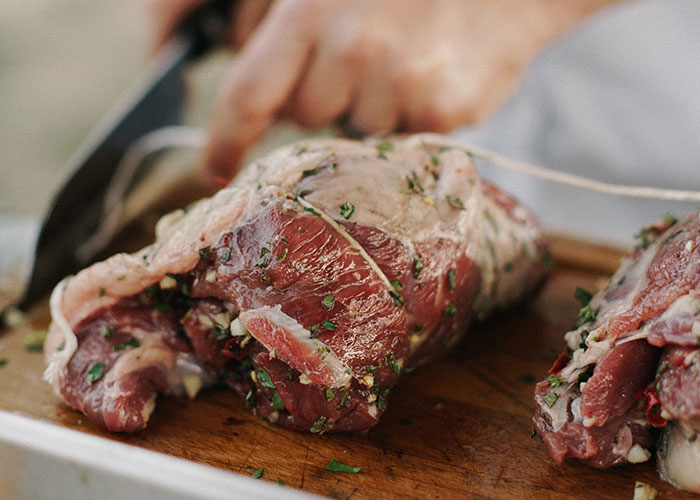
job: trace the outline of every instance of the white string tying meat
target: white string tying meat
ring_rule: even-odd
[[[621,185],[603,182],[554,170],[504,157],[498,154],[469,144],[463,148],[472,156],[483,159],[496,166],[503,167],[509,170],[556,183],[571,186],[615,196],[619,196],[654,199],[684,202],[700,202],[700,191],[677,190],[652,187]]]

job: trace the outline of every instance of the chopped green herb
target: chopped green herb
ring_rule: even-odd
[[[403,288],[403,287],[402,283],[398,280],[395,280],[391,282],[392,286],[397,292],[402,290]]]
[[[377,369],[382,365],[381,361],[366,368],[371,373],[376,373]]]
[[[561,385],[568,385],[566,381],[562,378],[558,376],[552,375],[546,377],[550,384],[550,387],[555,388],[560,386]]]
[[[446,197],[448,204],[454,208],[461,210],[464,210],[465,208],[463,203],[459,197],[452,195],[447,195]]]
[[[413,265],[414,269],[413,270],[413,278],[417,278],[423,268],[423,262],[422,255],[418,254],[414,257]]]
[[[221,340],[225,339],[229,337],[229,333],[228,329],[225,328],[218,324],[214,326],[214,338],[217,340]]]
[[[252,473],[252,478],[257,479],[261,478],[262,477],[264,472],[264,468],[259,468]]]
[[[484,214],[487,219],[491,225],[493,229],[496,234],[499,232],[499,228],[498,223],[492,214],[487,210],[485,210]]]
[[[278,479],[277,482],[278,485],[280,486],[284,486],[284,483],[282,479]]]
[[[431,162],[434,166],[438,166],[439,164],[439,160],[437,156],[431,152],[429,151],[427,151],[428,154],[430,158]]]
[[[154,306],[157,311],[163,314],[170,312],[173,308],[172,305],[166,302],[157,302]]]
[[[102,297],[106,295],[106,292],[104,288],[102,287],[100,287],[99,290],[99,297]]]
[[[324,319],[324,320],[322,323],[322,327],[328,330],[336,330],[337,326],[330,320],[328,319]]]
[[[39,352],[43,350],[44,342],[47,334],[46,330],[35,330],[25,335],[23,340],[25,349],[31,352]]]
[[[390,295],[393,299],[396,306],[403,307],[405,303],[404,300],[400,294],[393,290],[389,292]]]
[[[580,302],[582,306],[587,306],[590,302],[592,298],[592,293],[588,291],[581,287],[576,287],[574,294],[574,298]]]
[[[112,335],[114,333],[114,329],[106,325],[101,325],[99,330],[100,334],[104,337],[108,337]]]
[[[598,310],[594,309],[589,305],[587,305],[580,309],[579,314],[579,318],[576,326],[578,327],[595,320],[597,316]]]
[[[588,348],[586,341],[590,333],[588,330],[583,330],[580,335],[581,341],[580,345],[579,343],[579,348],[582,348],[585,352]]]
[[[94,363],[89,369],[86,374],[86,382],[91,385],[102,377],[104,372],[105,366],[103,363]]]
[[[311,169],[305,170],[302,172],[303,176],[310,176],[318,174],[320,171],[320,169],[318,168],[315,168]]]
[[[335,397],[336,396],[334,391],[330,388],[326,388],[325,392],[326,398],[326,399],[328,402],[332,401]]]
[[[541,255],[541,262],[544,267],[546,270],[550,270],[554,269],[555,265],[555,262],[553,257],[550,251],[549,250],[545,250]]]
[[[405,176],[409,189],[414,192],[420,194],[424,193],[424,190],[420,180],[416,172],[412,171],[410,176]]]
[[[585,371],[579,373],[577,379],[578,383],[582,383],[587,381],[592,376],[595,366],[593,365],[589,365]]]
[[[331,309],[333,308],[335,301],[335,296],[331,294],[324,297],[324,298],[321,302],[323,306],[330,310]]]
[[[294,147],[292,154],[295,156],[299,156],[305,152],[306,152],[306,147],[302,145],[298,144]]]
[[[337,407],[336,407],[338,411],[350,405],[349,397],[350,395],[350,390],[346,391],[342,386],[339,390],[340,394],[340,399]]]
[[[394,144],[389,141],[385,141],[377,145],[377,149],[381,152],[389,152],[394,150]]]
[[[277,263],[281,263],[286,257],[288,252],[288,248],[285,248],[283,254],[277,259]]]
[[[281,411],[285,409],[285,406],[278,391],[276,390],[275,390],[272,396],[271,401],[272,404],[274,409],[278,411]]]
[[[229,260],[231,252],[231,247],[222,247],[219,254],[219,259],[221,263],[225,263]]]
[[[271,389],[276,389],[275,385],[273,384],[269,375],[265,369],[261,368],[256,372],[258,384],[263,387]]]
[[[199,252],[199,256],[201,261],[202,261],[206,260],[209,255],[211,249],[210,245],[200,249]]]
[[[361,471],[361,467],[352,467],[347,465],[343,463],[332,459],[326,467],[326,470],[333,472],[338,472],[352,474],[356,474]]]
[[[503,270],[506,272],[510,272],[513,271],[514,267],[514,266],[513,262],[507,262],[504,266]]]
[[[281,239],[285,244],[288,244],[288,238],[286,236],[282,236]]]
[[[452,293],[455,290],[456,286],[456,269],[454,268],[450,268],[447,273],[447,277],[449,289]]]
[[[557,393],[547,393],[542,396],[545,402],[549,408],[551,408],[557,400],[559,396]]]
[[[454,304],[450,304],[444,309],[444,313],[449,316],[452,316],[456,314],[457,310],[456,306]]]
[[[695,434],[694,434],[688,438],[688,442],[692,443],[696,441],[698,436],[696,432]]]
[[[330,348],[327,346],[321,346],[318,351],[319,351],[319,357],[321,360],[325,360],[327,356],[330,352]]]
[[[311,434],[312,433],[321,434],[327,430],[328,430],[326,424],[326,417],[324,416],[320,416],[312,425],[310,429]]]
[[[255,265],[255,267],[258,267],[264,270],[268,265],[269,263],[271,251],[266,247],[262,247],[260,253],[260,260]]]
[[[312,207],[304,207],[304,210],[316,216],[321,216],[321,213],[316,210]]]
[[[355,206],[346,202],[344,204],[339,207],[339,211],[342,216],[347,220],[349,220],[354,213],[355,209]]]
[[[313,325],[310,328],[310,338],[315,339],[313,338],[318,338],[322,335],[321,334],[319,330],[320,326],[318,323]]]
[[[133,337],[129,340],[121,343],[114,346],[112,350],[117,351],[123,350],[127,347],[130,346],[135,347],[139,347],[140,343],[138,339],[134,337]]]
[[[445,152],[450,151],[454,148],[452,146],[448,146],[444,145],[438,148],[438,153],[442,153]]]
[[[7,365],[8,361],[6,358],[0,358],[0,366],[4,366]]]

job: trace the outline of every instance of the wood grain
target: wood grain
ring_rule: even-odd
[[[643,481],[658,489],[660,499],[690,499],[699,497],[678,491],[658,478],[652,463],[601,471],[573,462],[557,465],[549,459],[540,440],[531,437],[534,383],[545,373],[563,346],[562,334],[574,323],[579,305],[573,298],[573,289],[580,285],[592,290],[600,286],[605,273],[568,266],[557,268],[539,293],[527,304],[513,311],[497,313],[490,321],[474,326],[461,346],[449,358],[407,375],[391,393],[388,410],[380,423],[366,434],[317,436],[289,431],[267,423],[250,414],[243,403],[223,388],[208,389],[193,401],[162,397],[147,430],[133,435],[106,434],[87,422],[84,417],[61,404],[41,378],[44,365],[41,353],[26,352],[22,338],[34,328],[45,327],[48,320],[45,303],[31,311],[29,324],[0,335],[0,357],[8,360],[0,369],[0,408],[112,439],[247,475],[260,468],[265,468],[261,480],[282,481],[287,486],[341,499],[407,498],[542,499],[632,499],[635,481]],[[332,458],[363,469],[356,475],[327,472],[325,467]],[[610,252],[606,258],[619,259],[618,253]]]

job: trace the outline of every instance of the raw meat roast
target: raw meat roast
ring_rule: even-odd
[[[546,241],[529,214],[512,199],[479,178],[467,152],[438,135],[422,135],[388,141],[310,140],[279,149],[247,167],[232,184],[211,198],[164,217],[158,224],[156,243],[134,254],[118,254],[59,283],[51,297],[52,323],[46,345],[47,377],[69,405],[85,413],[95,423],[113,431],[136,431],[146,425],[158,394],[196,394],[199,389],[216,384],[229,385],[259,417],[293,429],[315,432],[364,430],[377,423],[387,404],[388,392],[405,370],[435,359],[457,344],[471,320],[522,298],[537,286],[544,274]]]
[[[587,304],[581,309],[577,328],[565,335],[570,355],[562,354],[550,371],[551,375],[536,386],[534,426],[556,463],[571,456],[597,468],[647,461],[656,444],[659,470],[664,478],[678,487],[700,492],[700,376],[700,214],[694,213],[679,221],[670,218],[641,230],[639,246],[621,265],[606,287],[592,298],[580,290],[578,294]]]

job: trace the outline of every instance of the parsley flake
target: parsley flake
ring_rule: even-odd
[[[140,343],[138,339],[134,337],[133,337],[129,340],[121,343],[114,346],[112,350],[117,351],[123,350],[127,347],[130,346],[135,347],[139,347]]]
[[[450,292],[454,292],[456,287],[456,269],[454,268],[450,268],[447,273],[447,276],[448,284]]]
[[[86,382],[91,385],[102,377],[104,372],[105,366],[103,363],[94,363],[89,369],[86,374]]]
[[[544,401],[550,409],[553,406],[559,397],[560,396],[556,393],[547,393],[542,396],[542,397]]]
[[[335,296],[331,294],[324,297],[324,298],[321,302],[321,304],[329,310],[333,308],[335,301]]]
[[[322,324],[323,328],[327,329],[328,330],[336,330],[337,327],[332,321],[328,319],[324,319],[323,323]]]
[[[463,203],[459,197],[452,195],[447,195],[446,198],[448,204],[454,208],[461,210],[465,210],[464,204]]]
[[[582,306],[587,306],[590,302],[592,298],[592,293],[581,287],[576,287],[574,294],[574,298],[580,302]]]
[[[361,467],[352,467],[348,465],[338,461],[332,459],[326,467],[326,470],[333,472],[338,472],[352,474],[356,474],[361,471]]]
[[[309,330],[310,330],[310,338],[314,339],[318,338],[322,335],[321,334],[319,330],[320,326],[317,322],[317,324],[312,325]]]
[[[418,254],[414,256],[413,265],[414,269],[413,270],[413,278],[417,278],[423,268],[423,262],[422,255]]]
[[[316,216],[321,216],[321,213],[316,210],[312,207],[305,207],[304,210]]]
[[[558,376],[552,375],[551,375],[547,377],[547,381],[550,383],[550,387],[555,388],[560,386],[561,385],[568,385],[568,383],[562,378]]]
[[[444,310],[444,314],[448,316],[452,316],[456,314],[457,310],[457,307],[453,304],[449,304]]]
[[[264,472],[264,468],[259,468],[252,473],[252,478],[257,479],[261,478],[262,477]]]
[[[349,220],[354,213],[356,207],[352,204],[345,202],[344,204],[339,207],[339,211],[342,216],[347,220]]]
[[[199,256],[201,261],[202,261],[206,260],[209,255],[211,248],[212,247],[208,246],[203,248],[199,249]]]

